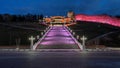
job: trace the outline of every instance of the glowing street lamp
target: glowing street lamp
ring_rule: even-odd
[[[46,30],[43,31],[46,32]]]
[[[20,43],[21,39],[19,38],[20,39],[16,39],[16,44],[17,48],[16,48],[18,51]]]
[[[35,38],[32,36],[30,38],[29,36],[30,43],[31,41],[30,49],[33,49],[33,46]]]
[[[45,30],[47,31],[49,28],[48,26]]]
[[[41,38],[39,37],[41,36],[37,35],[37,39]]]
[[[75,35],[75,32],[73,32],[73,35]]]
[[[79,35],[78,34],[76,38],[79,39]]]
[[[43,32],[41,32],[41,35],[43,35]]]
[[[50,26],[53,26],[52,23],[53,22],[50,22]]]
[[[72,30],[69,31],[72,33]]]
[[[87,39],[88,38],[83,35],[82,39],[81,37],[83,47],[84,51],[86,49],[85,44],[85,42]]]

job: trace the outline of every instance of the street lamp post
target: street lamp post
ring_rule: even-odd
[[[39,37],[41,36],[37,35],[37,39],[41,38]]]
[[[41,32],[41,37],[43,34],[43,32]]]
[[[69,31],[72,33],[72,30]]]
[[[31,49],[33,49],[33,46],[35,38],[32,36],[28,39],[31,41],[30,48]]]
[[[84,51],[86,49],[85,45],[85,41],[88,39],[83,35],[82,39],[81,37],[83,47]]]
[[[18,39],[16,39],[16,44],[17,48],[16,48],[18,51],[20,43],[20,38]]]
[[[51,21],[50,24],[52,26],[53,26]]]
[[[79,35],[78,34],[76,38],[77,38],[78,41],[79,39]]]
[[[46,31],[47,30],[44,30],[44,34]]]
[[[75,32],[73,32],[73,35],[75,35]]]

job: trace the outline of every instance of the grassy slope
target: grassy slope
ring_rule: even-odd
[[[4,25],[0,25],[0,45],[8,45],[6,46],[11,45],[9,46],[14,45],[16,45],[16,39],[20,39],[21,40],[20,45],[30,45],[30,41],[27,39],[31,36],[37,37],[35,36],[39,35],[40,35],[40,34],[47,26],[36,23],[29,23],[25,24],[23,23],[19,23],[19,25],[20,27],[33,28],[37,29],[38,30],[26,29],[20,28],[8,26]],[[12,23],[13,25],[17,25],[18,27],[18,23]],[[41,31],[38,31],[39,30]]]
[[[108,25],[95,23],[88,22],[82,21],[80,23],[80,21],[75,25],[69,26],[77,35],[82,36],[84,35],[88,38],[87,41],[91,41],[90,40],[103,35],[104,34],[114,31],[116,31],[120,30],[120,29],[120,28]],[[119,44],[120,38],[120,37],[117,37],[120,35],[120,31],[119,32],[108,35],[104,37],[102,37],[98,40],[101,40],[99,41],[101,46],[102,45],[117,47],[115,46],[120,47],[120,42]],[[79,40],[80,42],[82,41],[80,40]],[[107,38],[109,39],[106,39]]]

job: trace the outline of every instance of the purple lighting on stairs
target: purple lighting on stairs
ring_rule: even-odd
[[[56,48],[61,49],[78,49],[79,48],[73,39],[71,38],[70,33],[69,33],[65,30],[67,29],[63,27],[65,26],[53,26],[52,28],[45,37],[39,44],[37,48],[40,49],[38,48],[42,49],[40,48],[47,49],[52,49]]]

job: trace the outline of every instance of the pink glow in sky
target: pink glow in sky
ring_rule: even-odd
[[[120,19],[113,17],[112,17],[105,15],[101,15],[93,16],[87,15],[79,14],[75,16],[76,20],[79,21],[86,21],[97,22],[105,24],[107,24],[115,26],[120,27]]]

